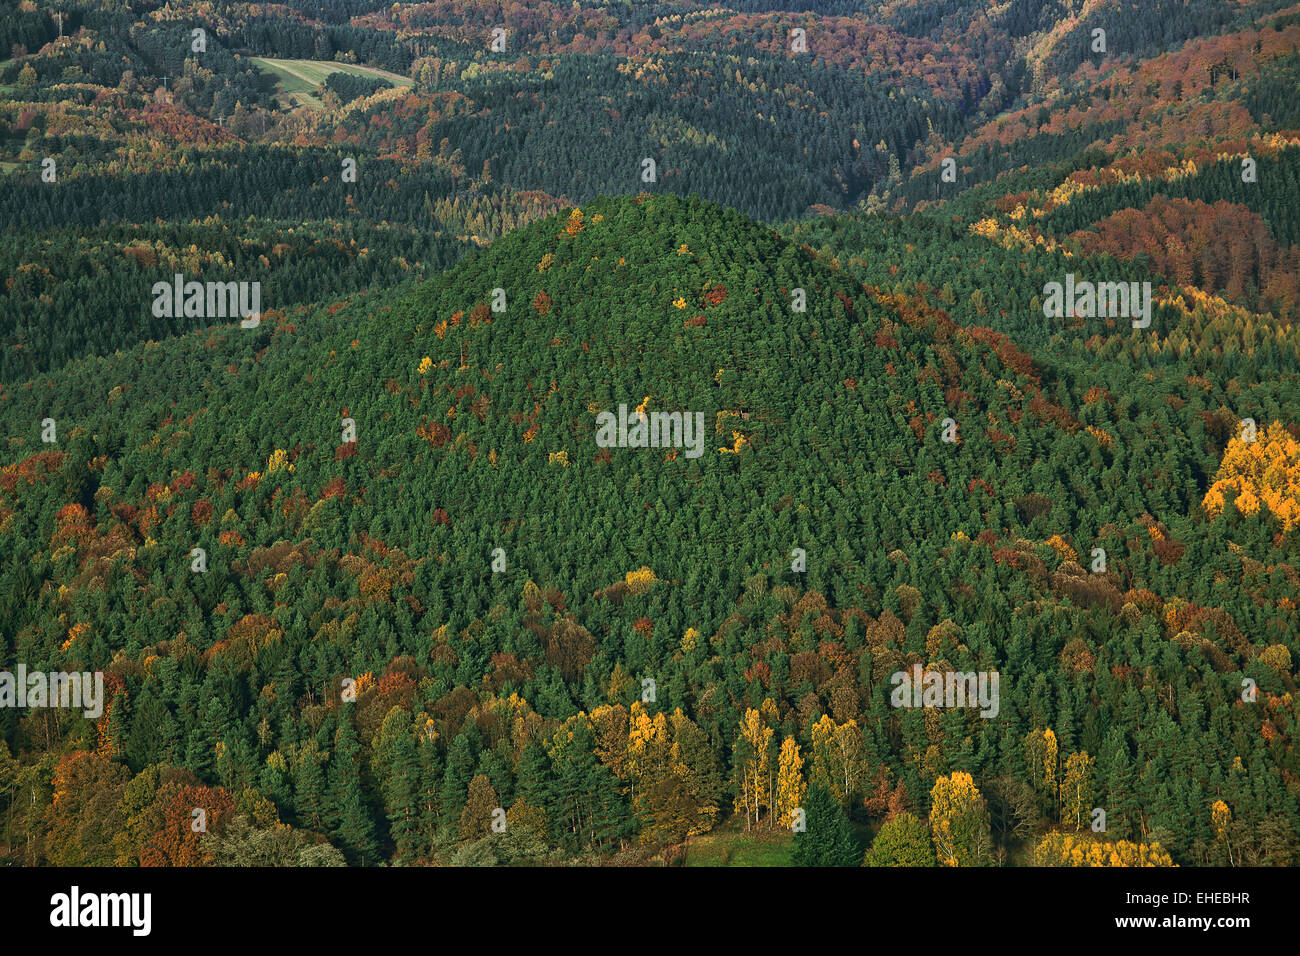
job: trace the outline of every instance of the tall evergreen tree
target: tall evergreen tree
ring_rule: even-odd
[[[809,788],[805,802],[805,828],[803,832],[796,831],[794,842],[793,861],[800,866],[830,867],[859,866],[862,861],[862,855],[853,837],[851,824],[833,795],[821,785],[813,784]]]

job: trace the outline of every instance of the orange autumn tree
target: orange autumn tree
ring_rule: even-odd
[[[223,788],[198,785],[160,786],[152,812],[153,817],[161,816],[161,825],[138,849],[139,864],[144,867],[182,867],[211,865],[212,860],[206,844],[213,834],[220,834],[235,811],[235,802],[231,793]]]
[[[1237,509],[1244,514],[1254,514],[1263,506],[1281,521],[1285,532],[1300,524],[1300,444],[1276,420],[1253,441],[1243,441],[1240,435],[1229,442],[1214,481],[1203,499],[1202,505],[1211,516],[1219,516],[1226,506],[1226,491],[1235,490],[1237,495],[1235,502]]]
[[[565,232],[571,237],[575,236],[582,231],[585,227],[583,219],[583,214],[580,208],[574,208],[567,221],[565,227]]]

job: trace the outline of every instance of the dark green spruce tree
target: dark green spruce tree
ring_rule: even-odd
[[[853,838],[850,823],[831,794],[817,784],[809,789],[805,804],[805,831],[796,833],[793,858],[796,865],[824,867],[831,866],[857,866],[861,864],[862,854]]]

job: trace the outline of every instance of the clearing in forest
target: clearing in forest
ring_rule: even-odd
[[[287,107],[299,106],[322,107],[322,103],[315,94],[320,84],[332,73],[343,72],[360,76],[378,77],[400,86],[413,86],[411,78],[370,66],[332,61],[297,59],[280,59],[261,57],[248,57],[250,61],[260,70],[271,73],[276,80],[280,102]]]

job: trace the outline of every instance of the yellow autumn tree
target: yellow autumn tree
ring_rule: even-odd
[[[637,785],[644,787],[649,781],[666,773],[671,743],[669,736],[666,716],[661,712],[651,717],[641,702],[637,701],[629,708],[626,772],[631,785],[631,798],[634,805],[637,801]]]
[[[635,596],[645,593],[656,583],[657,578],[654,572],[646,566],[639,569],[625,574],[625,582],[628,594]]]
[[[1170,867],[1175,866],[1169,854],[1156,842],[1148,844],[1098,839],[1090,836],[1062,833],[1049,833],[1041,839],[1033,851],[1033,865],[1063,867]]]
[[[717,800],[722,782],[716,777],[716,764],[708,735],[684,714],[680,708],[675,708],[669,719],[672,742],[669,757],[671,775],[658,790],[650,794],[652,805],[652,817],[663,830],[675,836],[687,838],[711,830],[720,812]]]
[[[969,773],[959,771],[938,779],[931,792],[930,825],[937,859],[941,866],[981,866],[990,864],[992,857],[990,821],[985,801]]]
[[[1203,507],[1212,517],[1221,514],[1226,506],[1228,492],[1237,491],[1236,508],[1244,514],[1256,513],[1263,506],[1282,523],[1285,532],[1300,524],[1300,443],[1287,432],[1280,422],[1275,421],[1252,441],[1245,441],[1239,436],[1230,440],[1212,484],[1202,500]]]
[[[792,820],[792,811],[802,807],[806,788],[802,775],[803,760],[797,741],[792,737],[786,737],[783,741],[779,753],[775,803],[773,817],[773,825],[789,826]]]
[[[288,453],[284,450],[276,449],[269,458],[266,468],[266,475],[273,474],[287,467],[290,471],[294,470],[292,465],[289,464]]]
[[[812,726],[812,769],[810,777],[812,783],[821,785],[831,793],[842,806],[848,807],[855,796],[861,793],[867,770],[867,765],[861,732],[854,719],[838,725],[829,715],[824,715]]]
[[[1290,652],[1287,646],[1282,644],[1271,644],[1259,656],[1261,661],[1279,674],[1285,675],[1290,673],[1292,665]]]
[[[693,627],[689,627],[683,637],[680,645],[681,649],[684,653],[688,653],[695,648],[700,636],[698,630]]]
[[[1046,542],[1056,553],[1062,560],[1077,561],[1077,553],[1073,547],[1058,534],[1053,534]]]
[[[639,702],[630,711],[627,757],[628,774],[632,784],[630,802],[640,824],[640,841],[645,845],[666,848],[712,828],[719,812],[717,797],[721,789],[708,736],[677,708],[668,717],[663,712],[650,716]]]
[[[549,832],[548,818],[545,810],[528,804],[523,798],[519,797],[507,812],[506,816],[508,828],[512,830],[526,827],[532,829],[536,834],[545,835]]]
[[[1077,829],[1083,825],[1084,818],[1089,816],[1093,799],[1093,768],[1096,761],[1085,751],[1072,753],[1065,763],[1060,790],[1061,812],[1061,821],[1070,823]]]
[[[1213,804],[1211,810],[1212,825],[1217,837],[1223,836],[1227,826],[1231,821],[1231,813],[1230,809],[1224,801],[1220,799]]]
[[[620,662],[616,662],[608,683],[606,697],[610,704],[616,704],[621,700],[628,689],[634,682],[634,678],[625,670]]]
[[[1054,803],[1057,796],[1057,776],[1058,744],[1054,732],[1049,728],[1042,731],[1031,731],[1024,739],[1024,753],[1030,781],[1038,790],[1051,796]]]
[[[667,846],[711,828],[719,811],[708,777],[707,736],[677,708],[669,719],[663,712],[651,716],[638,701],[630,708],[627,763],[632,808],[641,822],[641,843],[659,846]]]
[[[605,766],[621,781],[627,781],[629,775],[627,765],[629,750],[629,711],[621,704],[616,703],[597,707],[590,713],[590,723],[594,737],[593,750],[598,760]]]
[[[1231,810],[1221,798],[1211,806],[1211,820],[1216,839],[1226,850],[1230,865],[1236,865],[1233,859],[1233,850],[1230,839],[1229,826],[1232,820]]]
[[[1049,789],[1054,787],[1056,783],[1056,771],[1058,756],[1058,746],[1056,736],[1050,728],[1043,731],[1044,747],[1042,769],[1044,782]]]
[[[469,785],[467,798],[459,821],[459,833],[462,839],[472,840],[486,836],[490,833],[494,812],[499,807],[497,795],[487,776],[480,774],[473,777]]]
[[[760,818],[762,811],[768,807],[767,782],[769,759],[769,747],[773,732],[764,722],[758,709],[751,708],[746,710],[742,719],[735,749],[734,781],[736,794],[733,809],[738,813],[744,811],[746,818],[746,829],[752,829]]]

